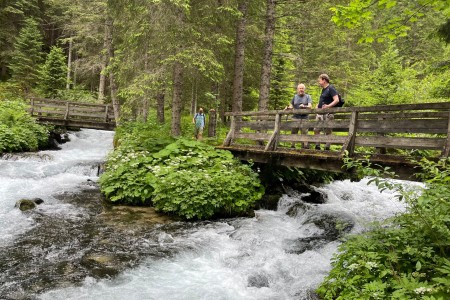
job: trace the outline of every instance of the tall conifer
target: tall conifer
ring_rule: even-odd
[[[13,80],[21,84],[24,89],[28,91],[35,86],[39,78],[39,72],[40,66],[43,62],[42,49],[43,44],[42,40],[42,36],[39,30],[37,22],[32,19],[26,19],[24,23],[24,27],[21,29],[14,46],[14,50],[10,67],[12,71],[12,76]]]
[[[58,91],[59,90],[65,89],[67,72],[66,59],[62,49],[59,47],[53,46],[50,52],[47,57],[46,61],[42,68],[41,73],[40,86],[46,97],[56,98]]]

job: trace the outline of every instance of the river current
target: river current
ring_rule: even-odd
[[[179,222],[155,225],[139,234],[128,228],[119,233],[124,237],[119,246],[97,247],[76,241],[80,226],[95,214],[86,207],[80,207],[74,202],[61,200],[61,195],[69,193],[75,195],[82,190],[99,188],[88,183],[97,181],[97,166],[112,148],[113,133],[104,131],[83,130],[70,134],[70,142],[62,145],[59,151],[43,151],[33,154],[4,155],[0,160],[0,245],[3,255],[10,256],[1,258],[8,266],[2,269],[4,276],[0,278],[0,299],[180,299],[315,299],[313,291],[330,270],[330,261],[338,246],[338,240],[320,237],[330,228],[323,224],[323,219],[334,219],[334,225],[340,222],[352,233],[359,232],[365,228],[370,221],[384,219],[404,210],[404,206],[389,192],[380,193],[374,185],[367,185],[367,179],[359,182],[338,181],[315,188],[328,200],[323,204],[312,204],[301,201],[306,195],[291,190],[280,198],[276,211],[262,209],[255,211],[255,217],[226,219],[209,222]],[[58,228],[68,226],[64,231],[72,238],[71,242],[58,247],[57,240],[45,245],[23,247],[30,251],[27,263],[22,262],[15,251],[40,224],[43,219],[55,220]],[[78,264],[86,261],[87,248],[123,257],[133,254],[134,259],[117,273],[104,275],[93,272],[77,272]],[[48,275],[51,279],[29,289],[22,282],[30,279],[30,266],[44,269],[34,271],[33,276],[38,276],[59,260],[65,260],[64,272]],[[17,199],[37,197],[45,201],[32,213],[24,213],[14,207]],[[97,233],[88,238],[95,240],[99,235],[98,244],[103,245],[113,238],[111,234],[104,238],[105,232],[115,231],[105,228],[104,223],[98,230],[95,223],[90,225]],[[20,272],[15,270],[21,264],[27,265]],[[57,219],[72,220],[67,222],[57,223]],[[52,280],[63,282],[56,285]]]

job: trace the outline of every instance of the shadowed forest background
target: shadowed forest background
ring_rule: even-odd
[[[278,1],[271,0],[223,1],[186,1],[182,0],[164,1],[134,0],[130,1],[44,0],[5,0],[0,5],[0,63],[1,71],[0,98],[6,99],[37,96],[71,100],[114,104],[116,118],[123,120],[146,120],[151,112],[161,123],[170,114],[172,136],[181,135],[181,116],[193,112],[200,106],[218,111],[221,120],[225,111],[281,109],[290,101],[298,82],[304,82],[316,105],[319,94],[317,78],[320,73],[329,73],[332,82],[350,105],[364,105],[445,101],[450,94],[449,48],[445,44],[448,9],[444,1]]]

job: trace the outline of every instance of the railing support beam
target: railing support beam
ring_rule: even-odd
[[[449,111],[448,122],[447,137],[444,149],[443,150],[441,156],[445,158],[449,157],[450,151],[450,113]]]
[[[280,134],[281,116],[282,115],[278,113],[275,118],[274,131],[268,142],[268,143],[265,148],[265,151],[275,151],[277,147],[279,134]]]
[[[235,116],[230,116],[231,122],[230,126],[230,130],[227,135],[227,136],[224,141],[223,146],[229,146],[231,145],[234,138],[236,127],[236,120]]]
[[[357,111],[353,111],[351,117],[349,127],[348,137],[341,150],[340,155],[342,158],[345,154],[345,151],[348,151],[348,155],[351,157],[354,153],[355,143],[356,134],[357,130],[357,125],[358,113]]]

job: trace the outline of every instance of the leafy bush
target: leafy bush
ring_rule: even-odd
[[[257,200],[261,198],[264,192],[257,175],[248,165],[244,165],[237,161],[230,152],[218,150],[199,142],[180,139],[154,155],[154,165],[151,169],[156,177],[153,203],[156,209],[166,212],[173,213],[189,219],[194,218],[203,219],[208,218],[218,213],[233,215],[247,212]]]
[[[157,210],[177,215],[189,219],[205,219],[217,214],[224,214],[233,215],[247,212],[252,206],[263,194],[263,189],[257,176],[248,165],[243,165],[233,158],[232,154],[227,151],[216,150],[211,146],[199,142],[182,139],[168,145],[163,149],[156,152],[165,142],[157,139],[150,138],[145,141],[146,147],[133,145],[123,144],[109,157],[106,172],[100,177],[100,184],[103,192],[110,201],[131,204],[147,204],[152,203]],[[153,144],[153,149],[144,149]]]
[[[48,131],[45,127],[35,123],[34,119],[27,113],[25,103],[18,101],[2,101],[0,104],[0,153],[7,152],[31,151],[35,151],[46,146],[48,142]]]
[[[371,231],[358,235],[348,237],[346,241],[340,245],[338,254],[334,258],[332,263],[333,269],[319,288],[318,293],[325,299],[449,299],[450,295],[450,203],[449,199],[450,191],[450,158],[437,163],[424,160],[420,162],[424,171],[423,178],[427,180],[426,186],[420,193],[408,191],[399,183],[378,178],[374,180],[381,189],[390,188],[396,189],[399,193],[399,197],[407,203],[407,213],[392,218],[383,224],[375,224]]]

